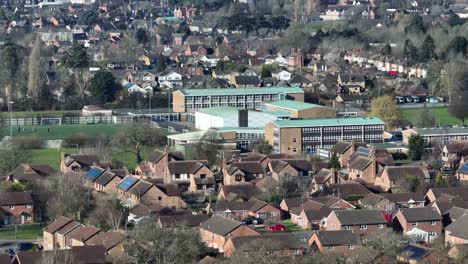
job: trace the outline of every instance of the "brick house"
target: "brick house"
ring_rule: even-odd
[[[34,202],[30,192],[2,192],[0,195],[0,225],[6,225],[19,224],[32,223],[34,220]]]
[[[420,241],[428,243],[431,243],[436,237],[442,233],[442,217],[435,208],[431,207],[424,207],[420,208],[400,208],[395,214],[393,222],[394,229],[398,231],[402,231],[403,235],[412,238],[416,241]]]
[[[153,184],[152,182],[141,180],[128,176],[123,179],[117,186],[117,195],[124,205],[131,208],[141,203],[146,204],[150,204],[157,203],[164,206],[177,208],[186,207],[186,203],[181,198],[181,194],[176,184]]]
[[[117,257],[122,256],[125,254],[124,250],[123,243],[126,237],[123,233],[115,231],[110,231],[106,232],[100,232],[89,239],[83,245],[101,245],[104,247],[106,254],[112,257]]]
[[[313,175],[311,182],[312,189],[310,190],[313,192],[321,190],[325,189],[323,188],[334,184],[344,182],[344,179],[341,178],[334,169],[330,169],[322,168],[317,174]]]
[[[320,229],[321,224],[322,220],[326,218],[330,213],[333,210],[329,208],[320,203],[309,200],[301,206],[293,209],[290,211],[291,217],[291,222],[299,226],[304,229],[309,229],[316,230]]]
[[[308,241],[310,247],[317,250],[322,253],[335,253],[342,254],[346,256],[349,255],[354,254],[354,250],[362,247],[361,242],[359,235],[350,230],[338,230],[334,231],[319,231],[313,232],[311,236]]]
[[[44,228],[43,233],[42,247],[46,250],[52,250],[57,248],[57,245],[55,233],[62,228],[67,225],[73,222],[74,222],[74,220],[63,216],[61,216],[56,219],[50,224]]]
[[[343,199],[348,200],[352,199],[354,202],[358,198],[363,197],[372,192],[362,184],[354,181],[348,181],[344,183],[333,184],[313,193],[313,196],[316,196],[326,194],[337,196]]]
[[[464,215],[460,217],[454,222],[445,228],[445,241],[447,245],[451,245],[452,246],[462,244],[468,244],[468,228],[467,230],[468,222],[468,214],[464,214]]]
[[[254,198],[248,201],[220,201],[215,204],[212,209],[214,214],[237,220],[241,220],[247,217],[253,217],[277,221],[281,219],[281,210],[263,201]]]
[[[105,170],[98,178],[94,180],[94,182],[93,186],[95,190],[109,194],[112,193],[116,192],[117,185],[121,180],[121,178],[115,173],[109,170]]]
[[[100,159],[95,155],[73,154],[63,154],[63,152],[61,156],[60,171],[63,173],[77,172],[82,171],[86,171],[90,170],[92,166],[95,166],[100,165]]]
[[[199,230],[200,239],[208,246],[206,247],[217,249],[221,253],[223,253],[225,244],[228,239],[235,236],[248,236],[259,235],[259,233],[249,227],[238,222],[221,216],[214,215],[209,219],[201,224]]]
[[[429,189],[425,196],[427,200],[431,203],[436,201],[439,197],[444,196],[450,196],[454,198],[458,198],[467,201],[468,199],[468,188],[460,187],[441,187],[437,188],[433,188]]]
[[[97,228],[92,226],[88,226],[80,225],[65,235],[65,247],[68,248],[74,246],[81,246],[84,242],[84,244],[90,239],[96,235],[101,232],[101,230]]]
[[[330,149],[330,153],[336,153],[338,158],[340,162],[341,167],[343,167],[347,165],[349,159],[354,152],[355,152],[358,147],[365,147],[368,145],[364,142],[359,142],[349,141],[351,142],[343,141],[339,141]]]
[[[464,157],[468,155],[468,140],[464,140],[462,141],[451,141],[445,145],[442,152],[442,156],[443,166],[447,168],[454,168],[459,165],[460,165],[460,161],[464,159]]]
[[[42,179],[46,177],[56,175],[57,171],[49,165],[45,164],[20,164],[19,166],[5,176],[7,181],[22,182],[29,182],[38,180]]]
[[[262,178],[266,175],[266,171],[264,167],[261,163],[254,161],[237,161],[229,164],[224,164],[223,169],[223,177],[224,185],[229,185],[252,181],[253,180],[258,178]]]
[[[73,247],[69,249],[58,250],[53,253],[53,263],[84,263],[103,264],[109,263],[109,262],[105,254],[105,249],[101,246],[84,246],[82,247]],[[9,262],[1,262],[3,263],[26,264],[36,264],[47,263],[51,262],[51,257],[50,251],[18,251],[16,255],[12,260],[7,256]],[[69,260],[73,260],[72,262]]]
[[[309,176],[310,172],[314,172],[314,163],[313,163],[306,159],[273,159],[269,161],[268,167],[271,174],[272,178],[279,182],[281,176],[287,175],[295,177]]]
[[[237,183],[239,184],[229,185],[224,185],[220,187],[220,190],[218,196],[218,200],[226,200],[230,201],[235,200],[242,200],[246,201],[249,200],[257,195],[261,193],[261,190],[251,183]]]
[[[143,179],[147,177],[153,178],[157,178],[164,179],[164,170],[166,169],[168,162],[173,161],[177,161],[184,160],[183,154],[176,152],[162,151],[158,150],[154,150],[153,152],[143,164],[145,166],[137,166],[136,171],[135,169],[135,174],[141,176]]]
[[[213,173],[208,166],[208,161],[204,160],[187,160],[183,161],[172,161],[168,162],[167,166],[164,170],[164,183],[174,183],[178,185],[181,191],[200,192],[205,192],[210,190],[214,190],[215,186],[215,181]]]
[[[388,223],[384,216],[382,212],[377,210],[362,210],[339,210],[332,211],[326,220],[325,228],[327,231],[334,230],[350,230],[359,235],[368,235],[375,232],[381,232],[390,228],[387,225]]]
[[[363,198],[359,200],[359,204],[364,208],[369,209],[379,210],[391,213],[398,208],[405,208],[424,207],[425,201],[423,193],[384,193],[378,194],[370,193]]]
[[[414,176],[418,178],[420,182],[427,182],[430,180],[430,176],[426,168],[422,166],[386,166],[380,174],[375,179],[374,185],[379,186],[385,191],[388,191],[393,188],[397,187],[401,187],[401,183],[405,180],[405,177],[410,176]]]
[[[267,245],[269,253],[277,255],[279,257],[294,256],[303,255],[306,247],[306,244],[297,235],[290,233],[286,233],[282,234],[268,234],[248,236],[238,236],[230,237],[227,241],[224,246],[224,257],[230,257],[237,253],[244,252],[254,252],[259,249],[254,245]]]

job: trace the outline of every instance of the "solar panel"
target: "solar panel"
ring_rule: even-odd
[[[427,250],[423,249],[424,248],[416,247],[411,245],[407,245],[403,250],[402,255],[405,255],[412,259],[417,260],[421,259],[423,257],[428,254]]]
[[[468,173],[468,163],[465,163],[462,165],[461,172],[466,173]]]
[[[359,152],[368,154],[370,150],[367,148],[360,147],[356,150]]]
[[[88,171],[85,175],[86,178],[92,181],[93,181],[101,174],[103,170],[96,168],[92,168],[92,169]]]
[[[137,182],[137,179],[130,177],[125,177],[117,186],[125,191],[126,191]]]

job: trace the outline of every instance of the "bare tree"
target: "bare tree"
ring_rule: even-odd
[[[124,211],[122,205],[121,207],[120,201],[115,194],[108,196],[102,196],[96,199],[94,210],[90,213],[89,217],[91,224],[104,230],[118,230],[123,223],[127,215]]]
[[[39,34],[37,35],[31,53],[29,57],[28,74],[28,90],[27,92],[29,96],[37,100],[40,96],[44,78],[44,67],[42,62],[41,64],[41,57],[42,41]]]

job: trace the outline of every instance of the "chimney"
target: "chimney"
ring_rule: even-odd
[[[335,168],[331,168],[330,171],[331,169],[331,182],[329,183],[333,184],[336,184],[337,182],[337,173]]]

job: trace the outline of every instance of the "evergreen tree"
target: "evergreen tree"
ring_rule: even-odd
[[[435,50],[435,46],[434,39],[430,36],[432,35],[427,35],[422,44],[420,51],[420,56],[419,56],[421,61],[426,62],[436,58]]]
[[[462,36],[458,36],[453,39],[450,42],[447,48],[447,53],[453,52],[456,54],[461,54],[466,57],[467,53],[468,42],[466,38]]]
[[[85,68],[89,66],[89,60],[86,48],[84,45],[80,44],[76,44],[71,47],[70,51],[65,59],[65,64],[69,67],[74,69],[81,68]]]
[[[161,53],[160,52],[157,58],[157,64],[156,66],[157,72],[163,72],[166,68],[166,63],[164,55]]]
[[[410,153],[410,158],[413,160],[421,160],[422,155],[424,151],[424,139],[418,134],[410,136],[408,144],[409,149]]]
[[[387,42],[383,48],[382,50],[382,54],[385,55],[391,55],[392,49],[389,43]]]
[[[410,39],[406,39],[404,45],[404,56],[409,59],[417,60],[418,58],[418,52],[416,47]]]
[[[115,78],[110,71],[103,70],[99,70],[92,78],[90,84],[90,91],[93,96],[98,102],[102,103],[111,102],[114,98],[115,94],[117,91],[118,87],[115,82]]]
[[[143,44],[147,43],[149,40],[146,30],[142,28],[138,28],[136,32],[136,36],[135,36],[138,43]]]
[[[340,168],[340,163],[336,152],[333,152],[333,153],[329,161],[329,168],[338,169]]]

